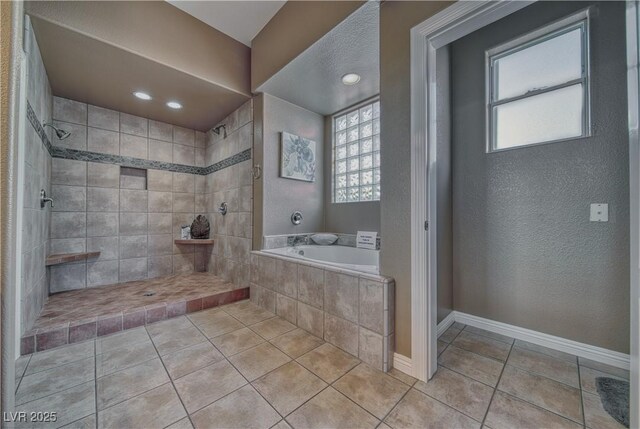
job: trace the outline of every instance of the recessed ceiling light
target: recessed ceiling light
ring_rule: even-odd
[[[182,105],[178,102],[174,101],[170,101],[166,103],[167,106],[173,109],[181,109],[182,107]]]
[[[353,85],[359,82],[361,78],[359,74],[353,73],[349,73],[342,76],[342,80],[343,84],[348,85]]]
[[[134,92],[133,91],[133,95],[138,98],[144,100],[151,100],[152,98],[150,95],[144,92],[138,91]]]

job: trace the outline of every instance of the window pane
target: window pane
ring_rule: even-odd
[[[582,77],[582,28],[576,29],[497,59],[493,62],[494,90],[494,101],[521,95],[533,90],[560,84]]]
[[[347,198],[347,193],[346,189],[338,189],[336,192],[336,196],[335,201],[338,202],[346,202]]]
[[[361,184],[364,185],[369,185],[373,183],[373,172],[370,170],[369,170],[361,173]]]
[[[348,189],[348,201],[353,202],[359,201],[359,188],[352,188]]]
[[[367,153],[372,151],[372,139],[370,138],[362,140],[361,141],[360,152],[363,153]]]
[[[337,163],[337,172],[338,174],[345,173],[347,169],[346,161],[340,161],[338,162]]]
[[[361,189],[361,200],[367,201],[368,200],[372,200],[373,198],[373,187],[371,186],[363,186]]]
[[[336,158],[338,159],[342,159],[346,158],[347,154],[347,150],[346,146],[341,146],[336,149]]]
[[[494,149],[501,149],[530,144],[581,136],[583,132],[583,93],[582,84],[577,84],[572,86],[497,106],[494,110],[495,124],[495,144]]]
[[[372,155],[368,154],[370,155],[364,155],[361,157],[361,161],[360,165],[362,169],[369,169],[373,167],[373,162]]]
[[[336,188],[345,188],[347,183],[346,176],[347,175],[338,175],[336,181]]]
[[[349,157],[358,155],[359,151],[359,145],[357,141],[355,142],[350,144],[349,146],[348,155],[351,156]]]
[[[368,122],[360,126],[360,137],[362,138],[366,138],[371,136],[372,134],[372,126],[371,122]]]
[[[362,122],[369,121],[372,119],[373,115],[373,108],[371,104],[360,109],[360,121]]]
[[[354,112],[348,114],[347,117],[347,126],[350,127],[357,125],[359,121],[359,116],[358,111],[354,111]]]
[[[353,127],[347,131],[347,141],[350,142],[358,140],[359,135],[358,131],[358,127]]]
[[[336,130],[340,131],[345,129],[347,124],[347,120],[346,116],[343,116],[336,119]]]
[[[342,145],[346,143],[346,139],[347,135],[346,136],[346,131],[342,131],[344,132],[340,132],[337,134],[336,143],[338,145]]]
[[[373,137],[373,150],[375,151],[379,151],[380,149],[380,137],[377,135]]]
[[[359,158],[355,157],[357,158],[352,158],[348,160],[348,168],[350,172],[359,170]]]
[[[379,101],[376,101],[373,105],[373,116],[376,118],[380,117],[380,105]]]
[[[349,187],[352,187],[359,186],[359,175],[356,171],[356,173],[349,174]]]

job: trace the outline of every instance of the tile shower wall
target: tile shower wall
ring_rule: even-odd
[[[252,158],[231,166],[210,174],[206,176],[206,202],[215,242],[209,261],[209,271],[233,283],[238,287],[249,287],[249,274],[250,254],[252,243],[252,203],[253,195]],[[253,147],[253,102],[250,100],[219,123],[226,125],[226,138],[223,131],[218,135],[210,131],[207,135],[205,158],[206,165],[211,165]],[[224,217],[216,211],[224,201],[227,205],[228,211]]]
[[[52,160],[48,151],[33,127],[29,122],[25,122],[24,190],[22,240],[22,271],[20,312],[21,316],[21,333],[31,328],[48,296],[47,273],[44,263],[48,248],[49,226],[51,210],[48,206],[44,209],[40,207],[39,196],[41,188],[50,193],[50,181]],[[26,39],[25,48],[27,56],[27,99],[38,119],[43,122],[51,122],[52,93],[36,40],[27,19],[25,35]],[[46,128],[47,134],[51,140],[51,130]]]
[[[144,178],[144,171],[126,170],[131,174],[121,174],[121,167],[117,165],[54,158],[52,164],[52,194],[56,205],[51,217],[50,254],[92,251],[101,251],[100,257],[87,261],[51,266],[50,271],[50,293],[196,271],[205,271],[211,249],[207,246],[174,245],[173,238],[179,238],[181,225],[191,223],[197,214],[206,214],[205,192],[206,176],[148,169]],[[53,97],[53,118],[56,125],[73,133],[67,140],[53,140],[54,145],[74,149],[197,166],[203,166],[205,161],[205,133],[61,98]]]

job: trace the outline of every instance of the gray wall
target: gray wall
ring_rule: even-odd
[[[263,94],[256,102],[261,104],[256,110],[256,114],[261,113],[261,118],[256,117],[257,127],[261,128],[261,146],[255,153],[262,152],[262,160],[257,159],[256,163],[262,163],[261,189],[262,193],[262,230],[260,236],[265,235],[311,232],[324,230],[323,167],[324,118],[317,114],[267,94]],[[317,168],[315,182],[308,182],[279,178],[280,160],[280,139],[282,130],[316,141]],[[305,215],[301,225],[295,227],[290,220],[291,212],[299,210]]]
[[[349,203],[332,203],[332,149],[333,139],[332,130],[333,116],[325,116],[325,124],[324,160],[326,160],[324,169],[325,181],[324,186],[325,202],[324,206],[325,216],[325,230],[330,232],[355,234],[358,230],[369,231],[380,231],[380,201]]]
[[[44,144],[31,124],[25,120],[24,136],[26,144],[24,162],[24,186],[22,242],[22,276],[20,309],[21,321],[21,334],[31,328],[48,296],[48,285],[47,272],[44,263],[49,247],[49,226],[51,215],[51,207],[40,208],[39,195],[41,188],[51,194],[51,167],[52,159]],[[39,121],[50,123],[52,114],[52,93],[36,39],[30,26],[27,26],[25,48],[27,56],[27,72],[26,97]],[[49,139],[53,141],[50,128],[45,128]]]
[[[573,2],[540,2],[454,43],[452,49],[454,268],[454,304],[456,310],[625,353],[629,352],[629,224],[628,155],[624,2],[583,3]],[[591,35],[592,109],[593,136],[589,138],[485,154],[484,51],[488,48],[593,4]],[[593,202],[609,203],[609,223],[589,223],[589,205]]]

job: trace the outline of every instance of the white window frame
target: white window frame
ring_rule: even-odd
[[[374,96],[356,104],[335,113],[331,115],[331,167],[331,204],[353,204],[364,203],[379,202],[381,197],[377,198],[373,197],[371,200],[345,201],[340,202],[336,201],[336,164],[337,160],[336,153],[336,120],[338,117],[347,115],[352,112],[358,110],[364,106],[378,102],[380,102],[380,95],[378,94]],[[372,155],[376,152],[382,153],[379,148],[378,151],[372,150]],[[382,112],[380,111],[380,119],[382,116]],[[373,172],[376,169],[374,163]],[[381,170],[379,166],[377,170]],[[362,168],[357,171],[362,171]]]
[[[493,153],[545,144],[549,144],[591,137],[590,86],[589,23],[589,8],[577,13],[531,32],[486,51],[485,56],[486,137],[486,153]],[[496,118],[494,114],[494,107],[579,84],[582,83],[583,95],[582,134],[578,136],[544,141],[504,148],[496,148]],[[567,82],[531,91],[523,94],[498,101],[494,101],[496,83],[496,76],[494,76],[494,63],[499,59],[577,29],[581,29],[582,39],[582,58],[583,64],[581,77]]]

